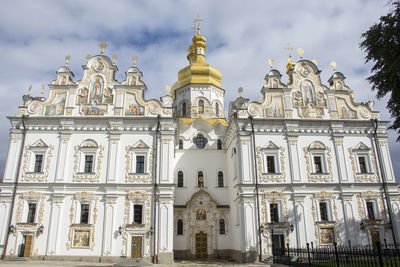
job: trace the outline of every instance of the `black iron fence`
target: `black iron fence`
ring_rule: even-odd
[[[375,246],[364,245],[356,246],[338,246],[335,242],[332,246],[328,246],[315,248],[312,243],[303,248],[294,248],[290,247],[284,248],[274,249],[273,254],[274,263],[278,263],[293,266],[328,266],[337,267],[352,266],[356,267],[373,266],[389,267],[400,266],[400,245],[388,245],[385,241],[385,245],[376,242]]]

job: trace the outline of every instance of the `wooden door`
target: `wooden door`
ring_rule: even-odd
[[[32,242],[32,235],[24,235],[25,243],[24,249],[24,253],[23,256],[25,257],[29,257],[31,256]]]
[[[372,232],[371,233],[371,237],[372,245],[375,246],[376,246],[377,241],[378,242],[380,243],[380,235],[379,231],[374,231]]]
[[[131,251],[131,257],[134,258],[142,258],[142,236],[132,236]]]
[[[197,258],[202,259],[207,258],[207,234],[201,231],[202,232],[197,233],[196,236],[196,254]]]

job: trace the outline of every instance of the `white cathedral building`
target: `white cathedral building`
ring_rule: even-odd
[[[395,181],[386,134],[387,121],[381,121],[372,101],[365,103],[355,103],[352,90],[345,84],[343,74],[335,71],[325,86],[320,79],[320,71],[313,62],[303,59],[295,62],[291,57],[287,66],[288,84],[282,83],[280,71],[272,68],[266,75],[264,83],[260,78],[262,101],[251,102],[240,96],[229,103],[228,115],[224,113],[225,89],[221,87],[221,72],[205,61],[206,39],[198,31],[193,38],[188,54],[189,65],[178,72],[178,80],[167,94],[156,100],[145,99],[147,89],[136,63],[126,71],[126,79],[120,82],[115,79],[118,70],[115,61],[104,55],[104,43],[100,55],[88,56],[81,79],[77,81],[67,64],[58,69],[56,79],[49,84],[50,94],[48,98],[25,95],[17,115],[8,117],[11,123],[9,151],[4,176],[0,185],[0,252],[7,257],[30,257],[38,259],[89,259],[105,261],[118,261],[124,258],[142,258],[160,263],[170,263],[175,259],[226,258],[241,262],[254,262],[271,256],[272,249],[285,246],[300,247],[312,242],[314,246],[348,245],[398,242],[400,238],[400,211],[399,186]]]

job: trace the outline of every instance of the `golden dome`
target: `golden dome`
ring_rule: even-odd
[[[207,48],[206,43],[206,38],[198,32],[193,38],[192,41],[192,45],[188,49],[188,54],[187,58],[191,64],[184,68],[179,71],[178,76],[178,83],[175,85],[174,83],[172,94],[175,99],[175,90],[183,87],[189,84],[210,84],[222,89],[220,84],[222,76],[221,72],[217,69],[210,65],[205,61],[205,57],[204,53]]]

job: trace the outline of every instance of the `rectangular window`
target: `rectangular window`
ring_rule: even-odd
[[[367,169],[366,160],[365,156],[360,156],[359,158],[358,156],[359,165],[359,169],[360,173],[367,173]]]
[[[36,203],[29,203],[29,210],[28,212],[27,223],[34,223],[35,221],[36,205]]]
[[[375,218],[374,211],[374,207],[373,202],[369,201],[365,204],[367,204],[367,215],[369,220],[374,220]]]
[[[142,224],[142,205],[134,205],[134,223],[137,224]]]
[[[146,172],[144,170],[144,156],[136,156],[136,173],[142,173]]]
[[[270,173],[276,173],[275,164],[275,157],[273,156],[267,156],[267,172]]]
[[[89,222],[89,204],[81,204],[81,210],[80,223],[83,224],[88,224]]]
[[[321,221],[328,221],[328,216],[327,203],[325,202],[321,202],[319,203],[320,211],[320,215]]]
[[[34,172],[42,172],[42,171],[43,155],[41,155],[37,154],[36,156],[35,154],[35,159]]]
[[[279,222],[278,203],[277,205],[277,203],[274,203],[270,204],[270,212],[271,222]]]
[[[93,155],[85,155],[85,165],[84,172],[87,173],[92,173],[93,171]]]
[[[322,157],[320,156],[314,156],[314,163],[315,173],[323,173],[322,164]]]

